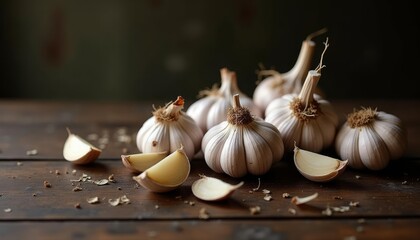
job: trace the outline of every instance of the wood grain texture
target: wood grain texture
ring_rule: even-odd
[[[0,225],[1,239],[57,239],[136,239],[143,237],[161,239],[171,239],[175,237],[209,239],[257,239],[259,235],[266,239],[410,239],[420,233],[418,226],[420,222],[420,141],[417,137],[420,133],[420,112],[414,111],[420,107],[420,101],[360,100],[355,101],[341,100],[333,103],[343,123],[346,115],[359,106],[371,106],[394,114],[402,119],[408,129],[409,145],[405,156],[391,163],[386,169],[377,172],[348,169],[339,178],[327,183],[314,183],[301,176],[294,166],[291,153],[286,153],[283,159],[263,176],[248,176],[237,179],[211,171],[201,158],[193,159],[190,177],[180,188],[172,192],[160,194],[152,193],[138,185],[132,178],[136,175],[123,166],[120,157],[122,153],[136,153],[135,136],[144,121],[151,116],[152,103],[107,103],[8,101],[0,101]],[[244,181],[244,185],[227,200],[219,202],[207,202],[197,199],[191,192],[191,184],[199,178],[199,174],[215,177],[233,184]],[[95,163],[87,165],[75,165],[65,160],[62,155],[63,145],[67,135],[66,127],[70,128],[72,132],[90,140],[94,145],[103,147],[103,152]],[[292,196],[306,196],[318,192],[318,198],[303,206],[296,206],[282,195],[286,192]],[[115,181],[101,187],[90,181],[77,182],[84,173],[93,180],[107,179],[112,174]],[[328,217],[323,210],[348,206],[358,201],[358,206],[353,206],[343,212],[334,212]],[[113,207],[107,201],[126,196],[131,202]],[[101,202],[90,205],[86,199],[97,196]],[[271,201],[264,200],[263,189],[270,190]],[[204,221],[199,216],[203,208],[210,218]],[[37,155],[27,155],[27,150],[38,150]],[[260,212],[252,214],[250,209],[259,206]],[[330,149],[323,153],[334,156],[334,151]],[[46,180],[52,187],[45,187]],[[162,101],[154,105],[164,105]],[[202,232],[212,232],[211,236]],[[252,191],[259,185],[259,190]]]

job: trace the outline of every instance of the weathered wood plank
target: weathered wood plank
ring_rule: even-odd
[[[272,168],[270,172],[260,178],[260,190],[255,192],[250,191],[258,186],[258,177],[250,176],[240,179],[234,179],[226,175],[213,173],[205,164],[203,160],[192,160],[192,173],[187,181],[180,189],[164,194],[155,194],[136,186],[132,173],[122,165],[120,160],[106,160],[87,166],[77,166],[65,161],[26,161],[19,164],[15,161],[0,161],[0,219],[6,220],[27,219],[39,220],[78,219],[198,219],[200,209],[205,208],[211,218],[220,219],[238,218],[243,219],[275,218],[284,219],[315,217],[325,218],[364,217],[419,217],[420,185],[419,161],[409,161],[392,164],[389,168],[380,172],[357,171],[349,169],[339,178],[332,182],[322,184],[308,181],[298,173],[291,161],[286,159]],[[236,191],[229,200],[216,203],[203,202],[194,197],[190,188],[192,182],[199,178],[199,173],[219,178],[233,184],[243,180],[246,184]],[[319,197],[306,206],[298,207],[290,203],[290,198],[283,198],[283,193],[288,193],[293,196],[305,196],[319,192]],[[80,178],[84,172],[94,180],[104,179],[113,174],[116,182],[101,187],[88,182],[70,182]],[[348,206],[350,202],[359,202],[360,207],[350,207],[349,211],[342,213],[337,212],[330,216],[323,215],[322,211],[329,207]],[[111,207],[107,199],[114,199],[125,195],[131,200],[131,204]],[[102,201],[98,204],[88,204],[85,199],[97,196]],[[272,201],[266,201],[262,189],[271,190]],[[259,214],[251,215],[250,208],[258,206],[262,209]],[[80,185],[82,191],[73,192],[74,187]],[[52,187],[47,189],[44,185],[44,181],[48,181]],[[81,204],[81,209],[74,208],[77,203]],[[8,208],[12,212],[4,212]],[[73,175],[72,170],[78,171]]]
[[[119,221],[94,221],[32,222],[0,222],[0,231],[4,240],[15,239],[36,239],[51,240],[60,239],[64,240],[83,239],[99,239],[103,240],[116,239],[120,240],[133,239],[229,239],[233,240],[254,239],[317,239],[321,240],[328,239],[416,239],[420,233],[420,218],[413,219],[356,219],[334,220],[316,220],[309,221],[297,220],[269,220],[253,221],[233,220],[199,221],[194,220],[180,221]]]

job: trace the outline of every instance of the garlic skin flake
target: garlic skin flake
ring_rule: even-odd
[[[220,88],[214,87],[210,90],[201,91],[200,94],[205,96],[190,105],[186,112],[190,116],[195,120],[204,133],[212,127],[225,120],[227,115],[227,111],[231,106],[231,96],[238,93],[243,106],[250,109],[251,113],[257,116],[262,117],[263,112],[255,105],[252,99],[245,94],[241,92],[238,86],[237,81],[236,73],[225,68],[220,69],[221,79],[221,84]]]
[[[203,135],[202,131],[193,119],[184,112],[182,110],[184,106],[184,100],[180,95],[174,102],[169,103],[164,107],[158,108],[153,113],[154,116],[145,121],[137,134],[136,141],[138,149],[143,153],[164,152],[172,152],[178,149],[182,145],[189,159],[192,159],[195,153],[199,152],[201,148],[201,142]]]
[[[242,181],[235,185],[229,184],[219,179],[202,175],[200,175],[200,179],[196,180],[192,185],[192,191],[194,195],[198,198],[202,200],[209,201],[218,201],[223,200],[227,198],[237,189],[241,187],[245,183]]]
[[[312,181],[319,182],[325,182],[330,181],[334,179],[343,173],[346,167],[348,160],[343,161],[323,155],[301,149],[295,146],[294,151],[294,162],[296,167],[301,174],[306,178]]]
[[[394,115],[385,112],[370,108],[363,108],[350,114],[349,114],[346,121],[338,132],[336,139],[335,147],[337,152],[341,158],[345,158],[349,160],[349,166],[356,169],[361,169],[380,170],[384,168],[388,165],[390,160],[394,160],[403,156],[407,147],[407,132],[401,120]]]
[[[218,173],[225,173],[233,177],[242,177],[249,173],[255,175],[261,175],[268,172],[274,162],[278,161],[283,157],[284,149],[283,142],[280,133],[276,127],[271,124],[266,122],[259,118],[254,118],[247,108],[241,106],[238,93],[233,96],[233,107],[228,112],[227,120],[222,122],[208,130],[204,136],[202,142],[202,148],[207,165],[214,171]]]
[[[316,44],[312,40],[314,37],[324,33],[327,29],[321,29],[321,30],[311,34],[302,42],[301,48],[296,62],[292,69],[284,73],[280,73],[274,70],[262,70],[257,74],[260,76],[268,76],[260,82],[254,90],[253,99],[254,103],[264,112],[270,102],[275,99],[291,93],[299,93],[307,74],[310,69],[312,62]]]

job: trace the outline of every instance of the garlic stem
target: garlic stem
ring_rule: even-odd
[[[233,108],[229,109],[227,118],[229,123],[235,125],[242,125],[250,123],[254,120],[248,109],[241,106],[239,94],[234,94],[232,102]]]
[[[232,71],[230,71],[226,68],[222,68],[221,70],[220,68],[221,80],[222,82],[219,91],[219,93],[224,94],[225,98],[228,99],[234,94],[238,93],[238,90],[239,88],[237,84],[237,80],[236,73]]]
[[[306,107],[303,109],[307,109],[308,105],[314,101],[313,95],[321,76],[321,74],[314,70],[310,70],[308,74],[301,91],[299,95],[300,103]]]

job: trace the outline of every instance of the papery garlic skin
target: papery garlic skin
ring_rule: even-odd
[[[204,136],[202,142],[202,148],[207,165],[214,171],[219,173],[223,172],[233,177],[241,177],[247,174],[261,175],[269,171],[273,163],[281,159],[284,152],[283,142],[280,133],[275,126],[266,122],[259,118],[252,117],[247,109],[241,106],[238,95],[234,95],[233,107],[228,114],[228,119],[209,129]]]
[[[182,145],[189,159],[192,159],[195,154],[201,150],[201,141],[203,136],[203,132],[194,120],[184,112],[182,110],[184,105],[184,101],[182,97],[178,97],[176,101],[167,105],[166,107],[157,109],[153,112],[154,116],[145,121],[141,128],[139,130],[136,139],[137,146],[140,151],[144,153],[157,152],[164,152],[162,151],[173,152]]]
[[[332,145],[334,140],[338,124],[338,117],[331,103],[313,92],[321,76],[317,71],[309,71],[303,87],[300,94],[288,94],[274,100],[268,105],[265,114],[265,120],[277,127],[281,134],[285,147],[286,151],[292,151],[295,145],[299,145],[300,147],[309,151],[318,152]]]
[[[225,68],[220,69],[221,79],[221,85],[219,89],[214,87],[212,90],[207,91],[203,91],[206,96],[191,104],[186,113],[194,119],[202,130],[204,132],[226,119],[227,110],[231,107],[231,97],[235,94],[239,94],[242,105],[250,109],[252,114],[260,117],[262,116],[262,112],[254,103],[252,99],[245,94],[241,92],[238,86],[237,81],[236,73]]]
[[[390,161],[402,157],[405,152],[407,145],[407,134],[401,120],[395,116],[381,111],[377,111],[370,108],[365,108],[354,112],[348,116],[347,120],[340,129],[337,134],[335,145],[336,150],[340,157],[345,158],[349,160],[349,166],[356,169],[361,169],[380,170],[386,167]]]

